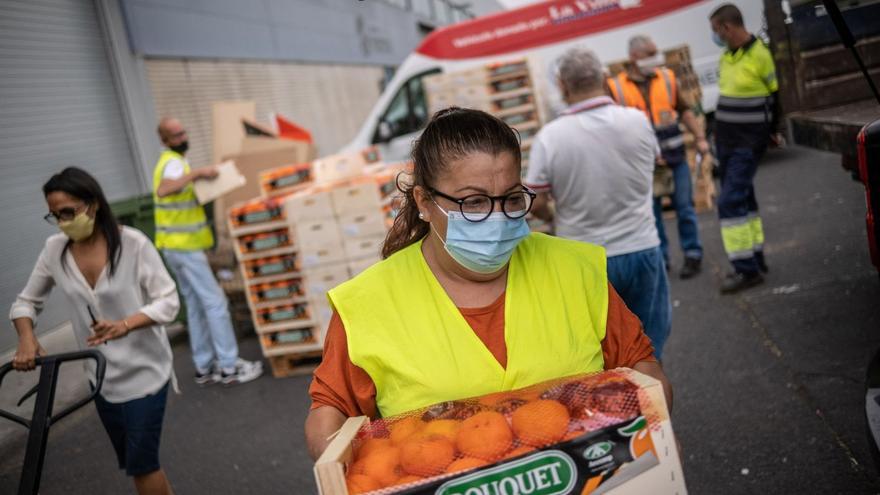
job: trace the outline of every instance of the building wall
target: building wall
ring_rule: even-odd
[[[146,71],[158,116],[177,116],[187,128],[190,138],[189,160],[195,165],[208,164],[211,158],[211,128],[212,102],[224,100],[254,100],[257,105],[257,119],[267,123],[270,112],[278,112],[312,131],[319,153],[324,155],[332,153],[348,142],[354,135],[380,94],[379,86],[384,71],[379,67],[248,61],[181,60],[147,59]]]
[[[54,174],[71,165],[82,167],[97,178],[110,202],[140,193],[145,185],[133,155],[113,65],[108,54],[108,44],[93,0],[7,0],[0,3],[0,147],[0,229],[3,233],[0,239],[0,310],[5,315],[28,278],[47,237],[59,231],[42,220],[48,209],[40,187]],[[41,333],[64,322],[69,314],[68,301],[56,287],[38,318],[37,328]],[[0,351],[15,347],[17,340],[8,323],[0,334]]]
[[[131,46],[136,53],[151,57],[244,59],[378,65],[395,65],[402,61],[421,38],[413,14],[383,2],[342,0],[270,0],[256,1],[226,0],[120,0],[125,14]]]

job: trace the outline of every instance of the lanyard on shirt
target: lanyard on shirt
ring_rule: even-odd
[[[562,111],[562,115],[571,115],[595,109],[601,107],[614,104],[615,102],[609,97],[603,96],[590,99],[573,105]]]

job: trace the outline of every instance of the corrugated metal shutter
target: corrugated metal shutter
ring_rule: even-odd
[[[315,138],[319,154],[326,155],[336,151],[352,139],[380,95],[379,84],[383,76],[383,69],[378,67],[235,61],[147,59],[146,68],[158,116],[177,116],[187,129],[190,140],[189,160],[196,166],[211,163],[211,123],[213,102],[225,100],[252,100],[256,102],[258,120],[265,122],[270,112],[279,112],[310,130]]]
[[[56,231],[41,219],[47,209],[41,193],[41,185],[54,173],[69,165],[81,166],[97,177],[111,201],[139,193],[141,189],[125,130],[100,25],[93,2],[89,0],[4,0],[0,5],[0,151],[0,211],[3,219],[0,240],[0,310],[6,311],[24,285],[46,237]],[[56,294],[38,323],[44,330],[65,321],[62,298]],[[10,348],[15,341],[13,332],[0,332],[0,349]]]

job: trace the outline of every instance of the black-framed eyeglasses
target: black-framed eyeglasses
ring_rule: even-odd
[[[59,222],[64,222],[73,220],[78,213],[88,204],[83,203],[76,207],[69,207],[63,208],[57,212],[50,212],[43,217],[49,224],[57,226]]]
[[[491,196],[484,194],[471,194],[459,199],[441,192],[433,188],[428,188],[431,193],[458,204],[462,216],[467,220],[473,222],[480,222],[487,219],[494,211],[496,202],[500,203],[502,212],[510,219],[518,219],[527,215],[537,194],[525,187],[520,191],[513,192],[502,196]]]

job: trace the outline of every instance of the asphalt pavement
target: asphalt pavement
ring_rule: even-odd
[[[771,152],[759,168],[756,186],[767,235],[766,251],[770,272],[764,285],[737,296],[721,296],[716,289],[727,267],[714,212],[700,213],[700,228],[706,252],[703,273],[693,280],[681,281],[673,276],[681,261],[675,254],[671,281],[674,310],[673,332],[665,352],[665,366],[675,388],[674,427],[682,445],[685,477],[691,494],[840,493],[880,493],[880,481],[867,447],[863,414],[863,378],[867,362],[880,343],[880,279],[869,263],[864,226],[864,197],[862,187],[840,168],[838,156],[800,148]],[[311,464],[303,443],[302,426],[309,407],[307,376],[282,379],[265,376],[253,383],[233,388],[199,388],[192,384],[188,345],[175,345],[175,366],[184,394],[170,395],[160,457],[177,494],[315,494]],[[55,426],[50,434],[41,494],[79,494],[134,493],[129,481],[116,468],[112,449],[93,408],[89,406]],[[14,493],[24,454],[24,433],[0,444],[0,493]],[[241,342],[242,355],[255,359],[260,353],[254,337]],[[676,249],[674,221],[667,219],[667,230]],[[7,405],[14,399],[0,394],[0,404]]]

